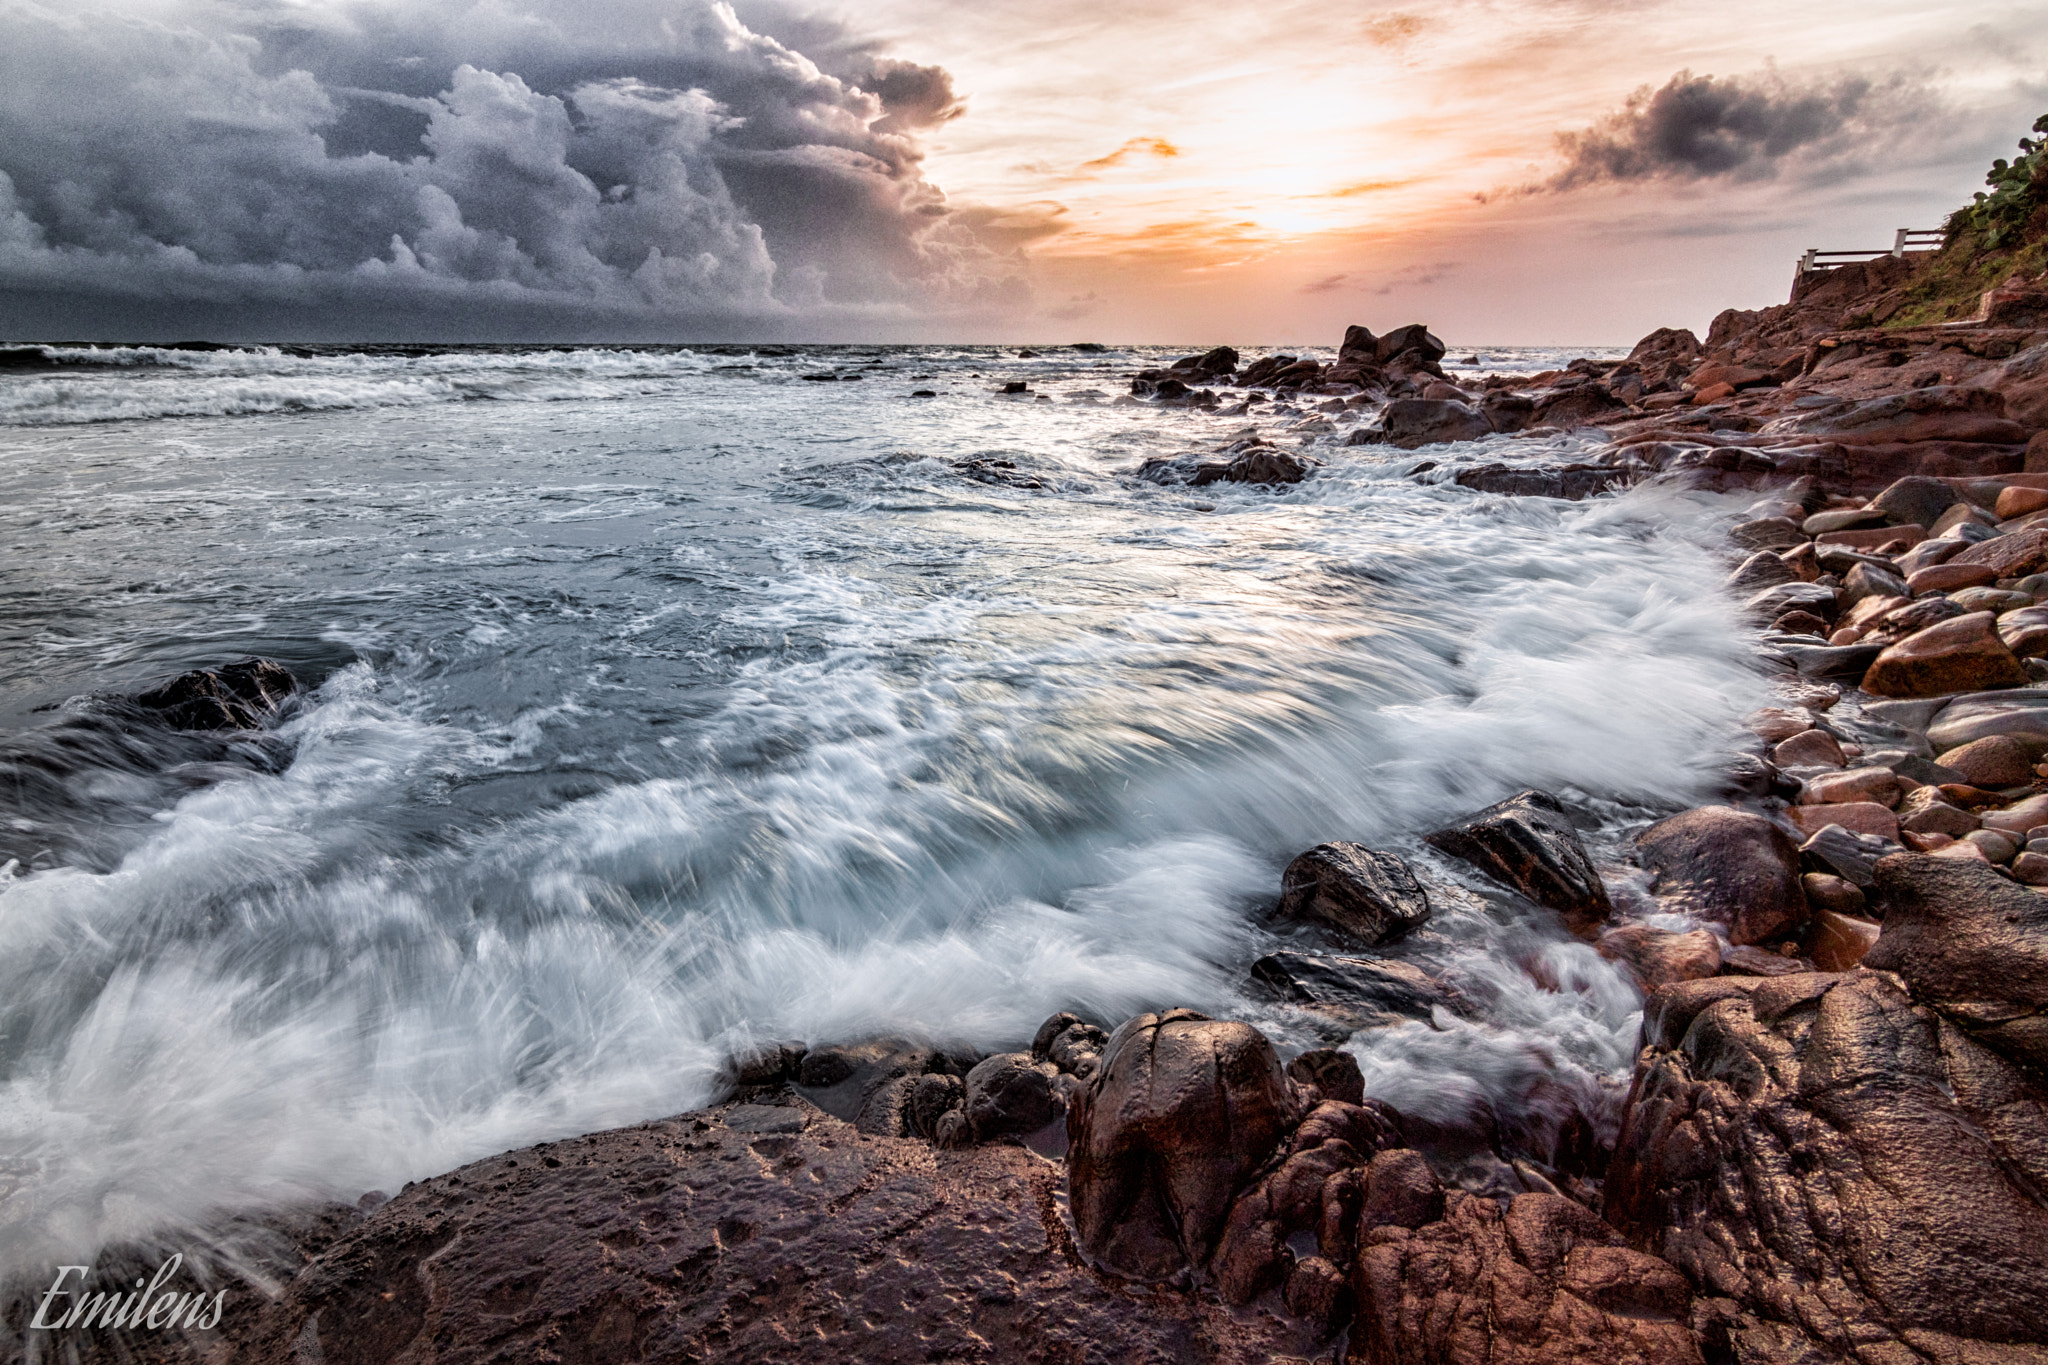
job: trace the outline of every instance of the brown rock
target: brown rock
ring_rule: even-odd
[[[1688,914],[1729,926],[1729,939],[1736,944],[1756,943],[1781,935],[1804,921],[1807,911],[1800,878],[1798,850],[1780,830],[1764,817],[1726,807],[1703,807],[1657,822],[1636,839],[1637,858],[1652,874],[1652,892]]]
[[[1384,1150],[1372,1157],[1363,1182],[1363,1200],[1358,1216],[1358,1239],[1367,1241],[1372,1230],[1385,1226],[1414,1230],[1444,1217],[1446,1195],[1429,1164],[1419,1152],[1405,1148]]]
[[[1896,807],[1901,831],[1917,834],[1939,833],[1958,838],[1979,826],[1979,818],[1961,809],[1945,799],[1939,786],[1924,786],[1904,796]]]
[[[1787,613],[1772,623],[1772,630],[1783,633],[1811,635],[1825,637],[1829,632],[1828,623],[1803,609]]]
[[[345,1226],[302,1268],[292,1265],[263,1286],[230,1281],[221,1328],[180,1343],[169,1334],[79,1333],[86,1361],[203,1361],[229,1365],[509,1362],[806,1361],[918,1365],[936,1358],[1013,1365],[1051,1361],[1309,1358],[1322,1332],[1273,1314],[1241,1320],[1198,1296],[1137,1293],[1085,1268],[1056,1214],[1060,1167],[1016,1146],[937,1152],[920,1140],[868,1136],[797,1099],[771,1104],[740,1103],[496,1156],[413,1186]]]
[[[2037,1197],[2048,1169],[2039,1116],[2048,1096],[2025,1070],[1909,996],[1890,976],[1862,969],[1844,975],[1808,973],[1758,981],[1744,992],[1713,994],[1727,979],[1674,986],[1646,1005],[1642,1052],[1605,1187],[1605,1213],[1616,1227],[1716,1293],[1696,1322],[1737,1361],[1905,1360],[1937,1343],[1943,1360],[2020,1360],[2011,1343],[2048,1341],[2048,1210]],[[1997,873],[1901,854],[1878,865],[1913,864],[1916,878],[1990,889]],[[1898,968],[1880,957],[1894,934],[1891,913],[1865,965]],[[2048,906],[2048,899],[2007,882],[2010,894]]]
[[[1998,576],[1995,570],[1986,565],[1962,563],[1941,563],[1917,570],[1909,575],[1905,581],[1910,592],[1915,595],[1937,592],[1945,593],[1972,587],[1987,586],[1994,584]]]
[[[1984,811],[1980,818],[1983,827],[2019,834],[2048,823],[2048,793],[2024,798],[2005,808]]]
[[[1828,873],[1813,872],[1802,875],[1802,884],[1810,908],[1817,914],[1823,911],[1839,915],[1860,916],[1867,912],[1867,899],[1861,888],[1847,879]]]
[[[1973,613],[1928,627],[1885,649],[1862,678],[1864,690],[1881,696],[1914,697],[2023,685],[2030,681],[2030,675],[1997,636],[1992,612]]]
[[[1874,802],[1889,808],[1896,805],[1902,793],[1897,773],[1882,767],[1866,767],[1841,772],[1820,774],[1808,780],[1799,797],[1801,805],[1825,805],[1849,803]]]
[[[1807,937],[1806,952],[1816,967],[1825,972],[1841,972],[1850,970],[1859,964],[1880,936],[1877,923],[1825,910],[1816,913]]]
[[[1841,826],[1852,833],[1873,835],[1897,842],[1899,830],[1898,821],[1892,810],[1874,801],[1823,805],[1794,805],[1784,812],[1803,836],[1810,838],[1832,824]]]
[[[1935,762],[1961,775],[1964,780],[1979,788],[1998,789],[2024,785],[2034,781],[2033,767],[2040,755],[2040,749],[2010,735],[1993,735],[1942,753]]]
[[[1978,564],[1990,568],[2001,578],[2026,576],[2048,568],[2048,526],[2035,525],[1987,540],[1955,556],[1949,563]]]
[[[1696,405],[1708,405],[1724,401],[1734,396],[1737,391],[1733,385],[1722,382],[1701,389],[1694,394],[1692,402]]]
[[[1853,549],[1876,550],[1895,542],[1902,542],[1907,549],[1925,539],[1925,528],[1917,525],[1895,526],[1886,525],[1865,529],[1830,531],[1815,537],[1816,546],[1838,545]]]
[[[2048,489],[2014,486],[2008,486],[1999,493],[1995,506],[1995,514],[2001,521],[2024,516],[2048,507]]]
[[[1847,762],[1839,744],[1831,734],[1818,728],[1800,732],[1776,745],[1772,752],[1772,761],[1782,767],[1790,767],[1824,765],[1840,768]]]
[[[1971,1038],[2025,1065],[2037,1068],[2048,1062],[2048,898],[2011,881],[1987,865],[1943,862],[1935,857],[1902,853],[1878,861],[1877,887],[1886,907],[1882,937],[1865,959],[1865,965],[1903,977],[1915,1000],[1933,1007]],[[2038,1169],[2048,1174],[2048,1146],[2035,1152]],[[2034,1246],[2048,1268],[2048,1241]],[[2048,1303],[2048,1277],[2037,1288]],[[2048,1220],[2048,1209],[2035,1210]]]
[[[1279,914],[1285,918],[1319,922],[1368,947],[1393,941],[1430,919],[1428,896],[1407,865],[1393,854],[1374,851],[1354,842],[1323,843],[1294,858],[1283,874]]]
[[[1530,790],[1492,806],[1458,823],[1423,836],[1429,844],[1490,874],[1540,904],[1560,912],[1574,932],[1583,932],[1607,918],[1612,911],[1607,893],[1561,803],[1548,793]]]
[[[1714,976],[1721,970],[1720,940],[1704,929],[1681,933],[1640,924],[1625,924],[1606,930],[1596,944],[1602,955],[1626,964],[1645,995],[1671,983]]]
[[[1700,1365],[1700,1352],[1687,1325],[1691,1288],[1668,1263],[1627,1247],[1618,1234],[1585,1208],[1555,1194],[1517,1195],[1504,1213],[1494,1200],[1459,1193],[1451,1196],[1445,1217],[1414,1231],[1391,1232],[1361,1249],[1354,1276],[1357,1304],[1352,1359],[1387,1365],[1544,1365],[1568,1362],[1607,1365]]]
[[[1812,713],[1804,708],[1790,709],[1778,707],[1763,707],[1747,717],[1745,722],[1751,731],[1767,742],[1775,744],[1806,732],[1814,727]]]
[[[1068,1110],[1070,1207],[1083,1252],[1102,1266],[1133,1279],[1160,1280],[1205,1262],[1223,1228],[1236,1194],[1293,1125],[1295,1101],[1270,1041],[1246,1024],[1215,1021],[1189,1010],[1173,1010],[1129,1019],[1111,1034],[1095,1074],[1076,1093]]]

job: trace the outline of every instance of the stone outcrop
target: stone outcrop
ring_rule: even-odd
[[[283,666],[267,659],[251,658],[211,669],[190,671],[133,698],[133,705],[158,724],[177,730],[258,730],[273,721],[286,700],[297,692],[296,680]]]
[[[1707,1296],[1695,1318],[1706,1342],[1742,1361],[1871,1359],[1892,1352],[1936,1360],[2034,1361],[2048,1335],[2048,1211],[2039,1194],[2048,1178],[2048,1092],[2041,1087],[2035,1020],[2048,995],[2044,900],[1980,863],[1899,854],[1879,861],[1876,882],[1887,907],[1883,934],[1856,971],[1692,982],[1658,993],[1645,1012],[1643,1050],[1605,1190],[1605,1215],[1638,1245],[1671,1261]]]

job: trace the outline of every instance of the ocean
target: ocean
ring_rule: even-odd
[[[115,1240],[203,1241],[233,1215],[389,1189],[493,1151],[683,1111],[715,1097],[721,1060],[765,1041],[903,1036],[986,1049],[1014,1047],[1063,1008],[1109,1023],[1175,1004],[1256,1022],[1289,1048],[1318,1045],[1313,1020],[1251,988],[1246,968],[1264,952],[1324,942],[1267,917],[1289,857],[1334,837],[1396,850],[1423,871],[1438,913],[1429,931],[1388,950],[1452,981],[1478,1008],[1352,1036],[1369,1092],[1426,1118],[1619,1112],[1642,1002],[1621,969],[1418,840],[1432,826],[1531,785],[1568,794],[1606,862],[1648,818],[1705,799],[1737,716],[1767,699],[1720,581],[1737,500],[1650,486],[1581,503],[1480,494],[1446,480],[1456,460],[1559,461],[1587,448],[1574,436],[1401,451],[1340,444],[1358,417],[1285,402],[1238,416],[1119,402],[1132,371],[1178,352],[1055,347],[289,348],[38,347],[7,350],[0,383],[0,1281],[38,1278]],[[284,662],[304,685],[274,733],[195,748],[162,735],[74,749],[52,739],[105,698],[252,654]],[[1132,478],[1145,458],[1219,446],[1247,427],[1326,462],[1299,486],[1158,487]],[[1453,351],[1453,372],[1539,369],[1579,352]]]

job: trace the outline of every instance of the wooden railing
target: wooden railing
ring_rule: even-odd
[[[1798,275],[1837,268],[1842,265],[1890,256],[1903,258],[1908,252],[1931,251],[1939,248],[1945,237],[1941,230],[1920,230],[1901,228],[1896,231],[1891,249],[1831,251],[1810,248],[1799,259],[1797,270]]]

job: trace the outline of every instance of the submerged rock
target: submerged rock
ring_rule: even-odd
[[[268,659],[250,658],[215,668],[184,673],[151,690],[133,697],[133,704],[158,724],[177,730],[259,730],[275,719],[284,702],[298,691],[295,678],[281,665]]]
[[[1274,992],[1278,997],[1314,1009],[1342,1022],[1349,1031],[1412,1020],[1428,1022],[1439,1007],[1463,1014],[1470,1008],[1461,995],[1422,969],[1408,963],[1390,960],[1280,952],[1259,958],[1250,968],[1253,979]]]
[[[1609,917],[1612,905],[1577,833],[1556,797],[1531,789],[1492,806],[1459,823],[1423,836],[1428,843],[1508,884],[1535,902],[1560,912],[1574,932],[1583,932]]]
[[[1430,919],[1430,907],[1426,892],[1405,863],[1393,854],[1375,851],[1358,844],[1341,841],[1321,844],[1294,858],[1283,874],[1279,914],[1286,918],[1319,922],[1369,948],[1397,939]]]

